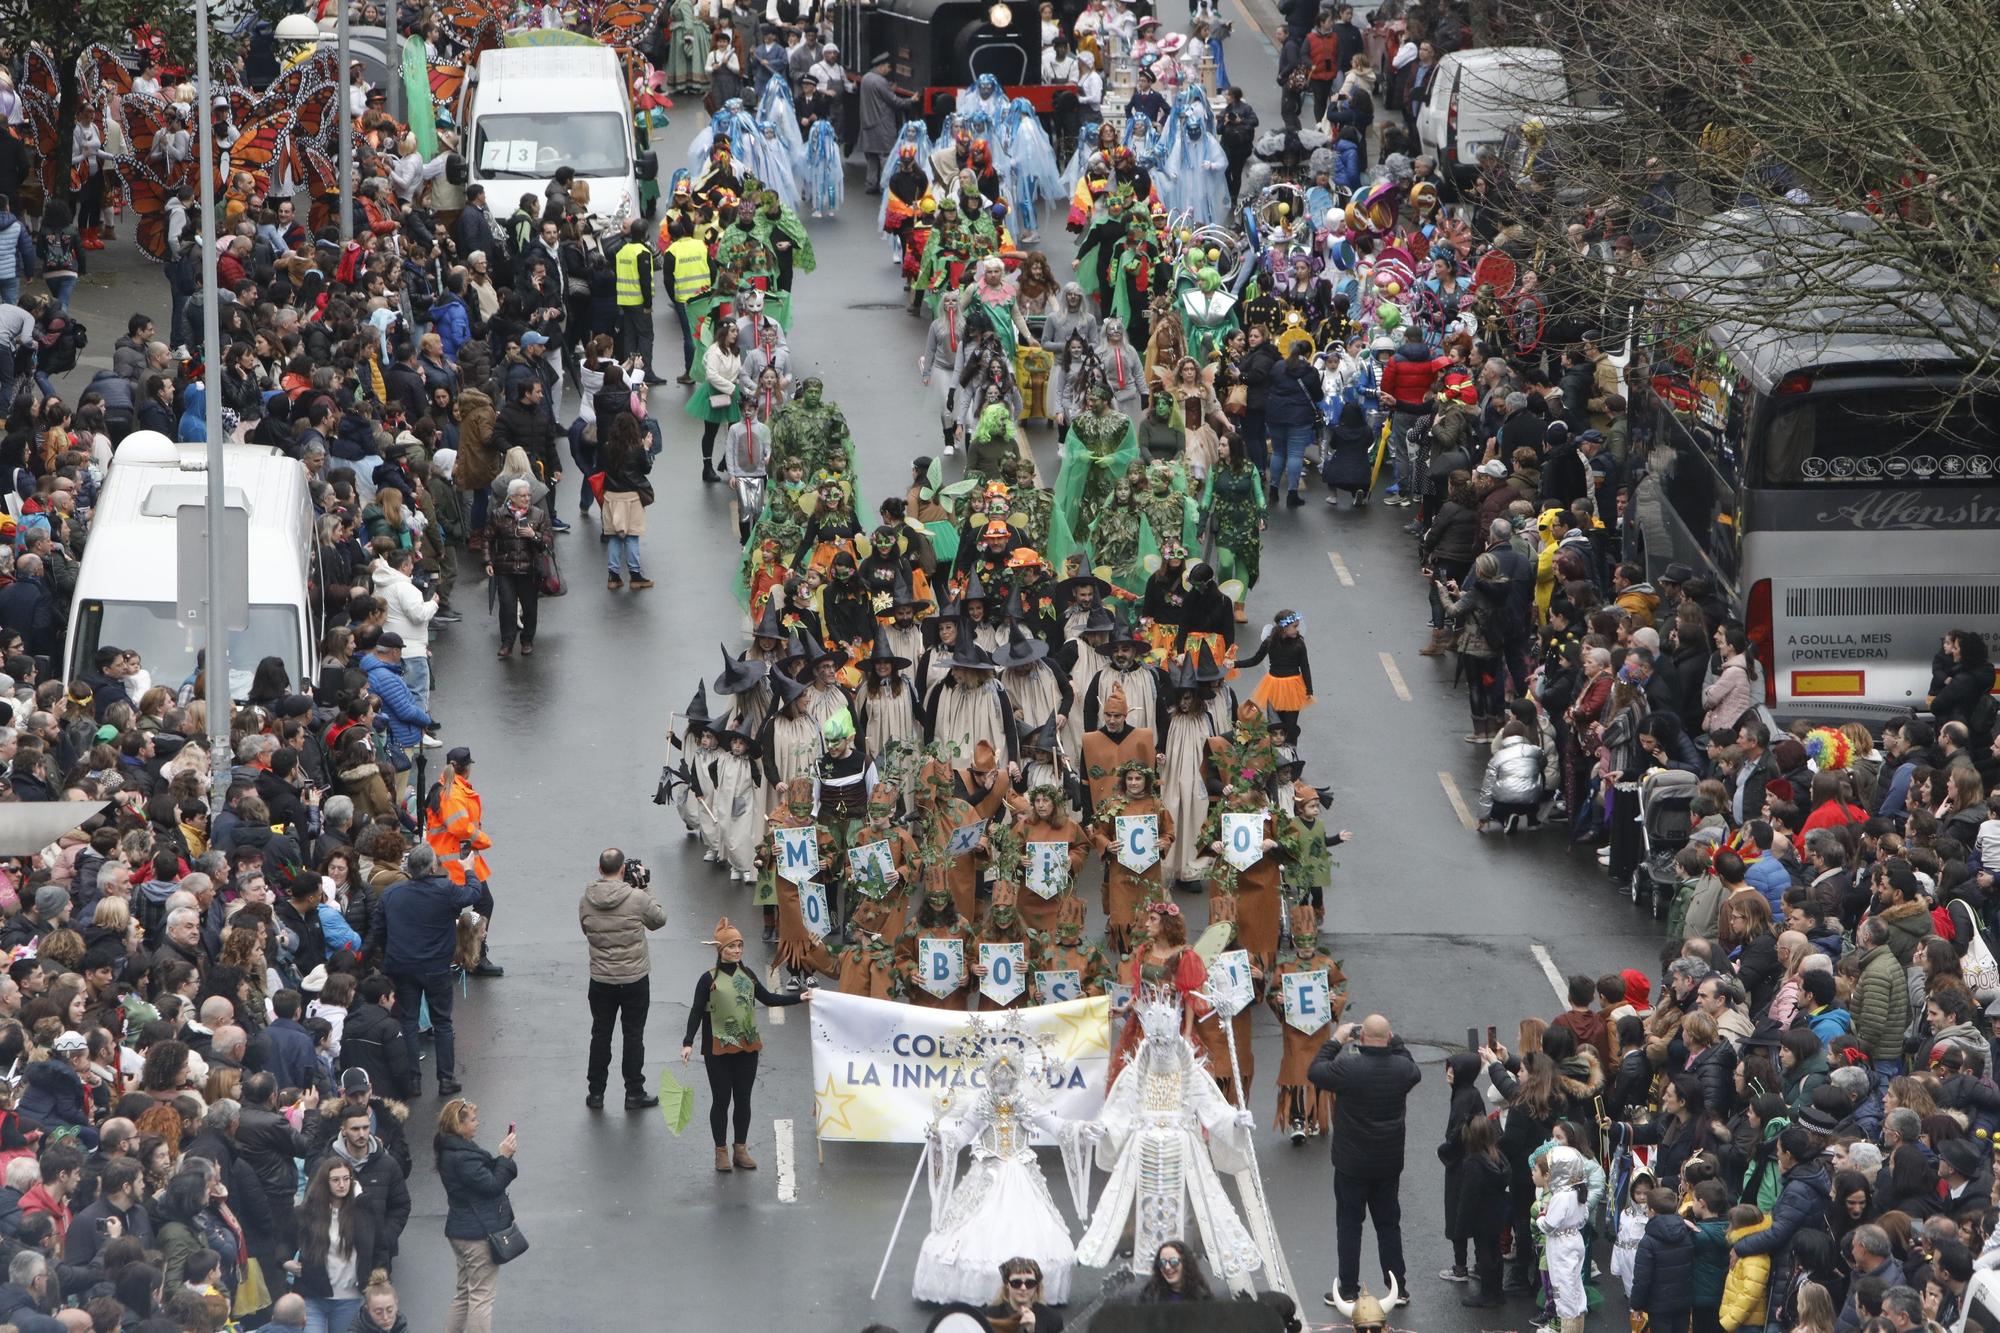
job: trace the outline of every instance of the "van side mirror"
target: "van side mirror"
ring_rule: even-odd
[[[635,173],[638,180],[651,182],[657,179],[659,166],[657,154],[651,150],[637,154],[635,165]]]

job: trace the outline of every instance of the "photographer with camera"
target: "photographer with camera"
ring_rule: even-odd
[[[622,1020],[624,1041],[622,1065],[627,1110],[656,1107],[659,1098],[648,1090],[644,1073],[644,1031],[650,999],[650,956],[646,932],[664,927],[668,916],[650,888],[650,872],[638,859],[628,861],[623,852],[611,847],[599,855],[599,878],[584,889],[579,908],[580,925],[589,948],[589,1004],[592,1021],[588,1058],[586,1106],[601,1110],[609,1071],[613,1027]]]

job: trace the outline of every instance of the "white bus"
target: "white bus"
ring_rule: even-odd
[[[1861,320],[1804,300],[1771,329],[1772,296],[1795,284],[1776,257],[1767,268],[1745,234],[1757,226],[1811,226],[1814,220],[1778,209],[1765,215],[1729,214],[1715,224],[1716,241],[1683,247],[1658,264],[1663,302],[1651,313],[1636,361],[1651,373],[1651,402],[1633,416],[1634,436],[1650,437],[1649,477],[1633,495],[1651,576],[1675,560],[1708,574],[1739,613],[1758,652],[1765,705],[1778,715],[1867,720],[1924,708],[1940,638],[1949,630],[1974,631],[2000,646],[2000,391],[1967,383],[1967,366],[1923,323],[1908,317],[1908,336],[1896,336],[1894,310],[1924,298],[1884,271],[1883,306]],[[1660,310],[1727,309],[1730,289],[1741,291],[1744,315],[1675,322]]]
[[[137,651],[155,683],[174,688],[194,675],[204,633],[178,616],[177,510],[206,502],[206,445],[173,443],[154,433],[128,436],[115,455],[97,502],[73,601],[64,661],[69,679],[88,673],[100,646]],[[248,626],[228,636],[231,697],[245,696],[257,663],[264,657],[279,657],[295,686],[313,673],[319,629],[308,592],[317,551],[313,510],[302,464],[270,447],[225,445],[225,504],[248,511]]]

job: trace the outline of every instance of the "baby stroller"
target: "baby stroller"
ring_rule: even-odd
[[[1698,786],[1697,776],[1679,769],[1655,769],[1641,780],[1639,794],[1639,826],[1644,848],[1630,876],[1631,895],[1636,905],[1649,906],[1655,918],[1665,919],[1679,884],[1673,857],[1689,842],[1692,829],[1691,803]]]

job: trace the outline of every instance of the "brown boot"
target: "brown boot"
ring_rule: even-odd
[[[1430,640],[1419,650],[1419,655],[1426,656],[1436,656],[1441,655],[1450,647],[1450,632],[1442,627],[1433,630]]]
[[[735,1167],[742,1170],[758,1170],[757,1164],[748,1154],[746,1145],[740,1143],[733,1146],[733,1158]]]
[[[728,1149],[717,1145],[715,1149],[715,1171],[724,1173],[732,1171],[732,1166]]]

